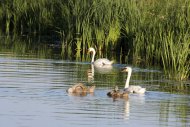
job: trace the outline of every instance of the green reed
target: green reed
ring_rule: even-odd
[[[163,52],[161,55],[163,63],[164,70],[167,75],[171,78],[173,78],[177,80],[180,80],[187,79],[189,74],[190,62],[188,59],[190,52],[189,48],[190,46],[190,38],[187,36],[190,36],[186,33],[180,35],[182,36],[176,37],[174,37],[174,32],[172,31],[165,35],[164,36],[162,43]]]
[[[156,3],[150,3],[155,6],[150,6],[142,8],[140,7],[141,12],[142,10],[140,20],[137,12],[131,19],[134,19],[139,22],[131,21],[126,24],[124,28],[125,28],[126,36],[134,36],[132,42],[128,41],[128,46],[131,46],[133,58],[133,62],[138,62],[138,60],[142,60],[143,63],[147,65],[157,64],[161,64],[164,68],[164,72],[171,78],[179,80],[183,80],[188,78],[190,69],[189,70],[190,65],[189,58],[189,47],[190,43],[189,38],[189,18],[188,20],[189,14],[189,2],[187,0],[185,4],[178,1],[165,1],[164,4]],[[132,9],[134,13],[136,5]],[[130,15],[130,11],[126,12]]]
[[[190,75],[189,63],[189,38],[190,30],[189,32],[190,16],[190,0],[141,0],[137,1],[133,0],[119,0],[115,1],[111,0],[50,0],[4,0],[0,1],[0,19],[1,33],[8,35],[12,34],[25,35],[33,35],[37,36],[41,35],[58,34],[62,43],[63,54],[74,51],[76,53],[77,58],[81,56],[85,59],[86,50],[92,46],[99,50],[104,50],[106,52],[112,50],[117,50],[118,52],[122,52],[127,55],[128,60],[132,60],[129,63],[145,65],[160,65],[164,68],[164,72],[171,78],[179,80],[187,79]],[[181,52],[182,56],[179,56],[179,54],[175,53],[176,50]]]

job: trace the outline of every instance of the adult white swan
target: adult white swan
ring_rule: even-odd
[[[89,52],[92,52],[92,56],[91,63],[95,65],[96,66],[103,67],[101,66],[108,65],[112,65],[113,63],[113,61],[111,61],[105,58],[101,58],[96,60],[97,61],[94,61],[96,52],[94,48],[90,47],[92,48],[89,48]]]
[[[128,74],[125,85],[124,91],[127,91],[131,93],[137,93],[141,94],[145,93],[146,89],[147,88],[143,88],[140,86],[130,85],[129,87],[130,76],[131,78],[132,68],[130,67],[126,67],[121,71],[124,72],[128,72]]]

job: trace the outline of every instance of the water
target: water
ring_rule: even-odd
[[[133,67],[133,71],[130,84],[141,85],[149,90],[143,95],[133,94],[129,94],[129,100],[117,99],[117,100],[107,97],[106,93],[112,89],[116,83],[122,89],[124,85],[127,74],[120,72],[120,68],[126,65],[119,64],[115,64],[111,70],[102,71],[92,67],[89,62],[80,62],[61,60],[18,57],[13,56],[10,54],[4,53],[6,54],[0,54],[0,126],[5,127],[58,127],[62,126],[67,127],[75,126],[80,127],[94,127],[103,126],[108,127],[112,126],[117,127],[135,126],[148,127],[157,127],[161,126],[166,127],[182,126],[183,127],[190,126],[190,98],[189,94],[176,92],[176,91],[171,92],[170,89],[162,88],[163,84],[167,84],[167,81],[163,79],[162,73],[158,70],[154,69],[144,69],[136,67]],[[96,90],[94,94],[89,94],[83,97],[69,95],[66,91],[70,86],[78,82],[88,83],[96,85]]]

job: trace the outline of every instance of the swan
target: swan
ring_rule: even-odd
[[[96,52],[94,48],[90,47],[92,48],[89,48],[89,52],[92,52],[92,58],[91,63],[95,65],[96,66],[103,67],[101,66],[108,65],[112,65],[114,61],[111,61],[105,58],[101,58],[96,60],[97,61],[94,61]]]
[[[147,88],[143,88],[140,86],[130,85],[129,87],[130,76],[131,78],[132,68],[130,67],[126,67],[121,71],[124,72],[128,72],[128,74],[125,85],[124,90],[129,92],[132,93],[136,93],[141,94],[145,93],[146,89]]]
[[[67,91],[69,94],[80,95],[84,96],[85,95],[88,93],[94,93],[95,87],[94,85],[90,87],[85,86],[83,83],[78,83],[76,84],[71,87],[67,89]]]
[[[121,91],[118,89],[118,86],[114,86],[116,87],[111,91],[107,93],[107,96],[111,97],[115,99],[116,98],[121,98],[128,99],[128,91],[119,92]]]

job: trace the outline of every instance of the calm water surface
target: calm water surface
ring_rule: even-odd
[[[48,59],[33,59],[21,57],[14,57],[8,54],[0,54],[0,126],[5,127],[72,127],[70,126],[85,127],[111,126],[118,127],[136,126],[147,127],[157,127],[161,126],[168,127],[183,127],[190,126],[190,96],[187,94],[177,94],[169,92],[161,92],[160,85],[166,83],[166,81],[162,81],[163,76],[159,70],[137,68],[139,67],[133,67],[133,71],[130,84],[141,85],[146,87],[148,91],[144,95],[130,94],[128,101],[121,99],[114,100],[107,97],[106,93],[112,89],[114,85],[118,84],[121,90],[123,88],[127,74],[120,72],[120,68],[126,65],[115,64],[113,69],[104,71],[91,67],[90,63]],[[66,91],[70,86],[78,82],[88,83],[97,85],[94,95],[89,95],[82,97],[69,95]]]

